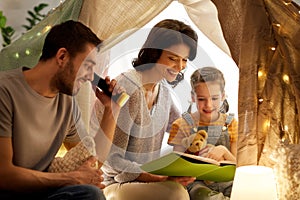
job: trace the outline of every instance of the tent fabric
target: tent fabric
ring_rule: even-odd
[[[205,35],[213,42],[223,51],[229,56],[231,56],[231,54],[228,46],[224,38],[223,33],[218,17],[218,11],[215,5],[212,1],[208,0],[179,0],[179,3],[182,3],[187,13],[190,18],[202,33]]]
[[[7,47],[3,49],[0,54],[0,70],[5,70],[24,66],[33,67],[37,62],[40,55],[44,39],[49,29],[54,25],[70,19],[81,21],[92,29],[104,42],[101,49],[100,60],[102,66],[107,65],[109,58],[109,49],[119,42],[123,40],[150,21],[170,4],[173,0],[155,0],[151,1],[129,0],[112,0],[108,1],[90,0],[66,0],[37,25],[27,32],[17,40]],[[181,0],[192,19],[201,31],[226,53],[230,55],[229,49],[225,41],[217,16],[217,10],[213,3],[209,0]],[[78,100],[87,129],[89,129],[89,118],[91,115],[91,106],[94,101],[90,85],[85,84],[76,97]]]
[[[272,153],[278,151],[282,146],[287,150],[292,144],[299,145],[300,123],[299,111],[300,107],[300,40],[300,24],[299,5],[287,0],[206,0],[179,0],[184,6],[188,14],[197,27],[221,49],[233,58],[239,68],[240,73],[239,90],[239,118],[238,165],[246,165],[255,164],[273,166]],[[63,4],[46,17],[43,21],[12,44],[1,51],[0,56],[0,70],[15,68],[22,65],[32,66],[37,62],[44,37],[47,32],[48,25],[53,25],[69,19],[79,20],[92,28],[100,38],[105,39],[104,46],[106,50],[127,37],[137,29],[143,26],[170,4],[172,0],[156,0],[150,1],[128,0],[113,0],[109,1],[91,0],[66,0]],[[78,98],[83,108],[85,118],[88,123],[89,109],[92,99],[86,97],[90,93],[88,85],[79,92]],[[277,161],[278,164],[287,160]],[[280,199],[289,199],[287,196]]]
[[[138,29],[142,27],[166,8],[174,0],[156,0],[150,1],[128,0],[113,0],[109,1],[89,0],[85,0],[79,17],[79,20],[90,27],[97,35],[105,41],[104,50],[106,50],[110,48],[127,37]],[[209,0],[180,0],[179,3],[183,4],[190,18],[201,31],[222,50],[230,56],[230,51],[226,42],[223,36],[223,33],[218,18],[218,12],[214,4]]]
[[[213,0],[217,7],[219,12],[219,17],[225,38],[230,48],[233,58],[236,62],[240,70],[239,95],[239,136],[238,161],[239,165],[259,164],[264,165],[271,166],[275,163],[271,160],[271,155],[281,143],[281,141],[285,141],[285,144],[299,144],[299,95],[300,45],[299,38],[300,34],[299,27],[300,29],[299,5],[281,0],[246,0],[236,1],[232,0],[228,1]]]
[[[240,72],[238,108],[239,112],[238,162],[238,166],[245,165],[262,165],[272,167],[274,170],[277,184],[277,189],[278,199],[283,200],[300,199],[300,191],[299,182],[300,178],[299,167],[300,129],[299,116],[300,60],[300,9],[299,5],[291,1],[279,0],[242,0],[238,1],[232,0],[225,1],[219,0],[213,0],[219,12],[219,18],[225,38],[230,49],[232,57],[238,65]]]
[[[37,62],[39,58],[45,37],[51,27],[62,22],[70,19],[77,20],[82,6],[82,0],[75,0],[77,1],[69,0],[71,1],[66,1],[55,9],[44,18],[39,24],[35,26],[30,30],[25,33],[19,38],[8,46],[2,49],[0,53],[0,71],[10,69],[17,68],[22,66],[26,66],[30,67],[34,66]]]
[[[124,39],[137,30],[142,27],[157,15],[169,5],[173,0],[154,0],[150,1],[130,0],[112,0],[108,1],[90,0],[84,0],[81,12],[78,20],[82,22],[91,28],[99,37],[105,41],[103,47],[102,51],[109,50],[113,46]]]
[[[109,49],[119,42],[125,39],[137,30],[145,25],[162,11],[173,1],[171,0],[157,0],[151,1],[129,0],[112,0],[108,1],[90,0],[84,0],[82,8],[78,20],[90,27],[104,42],[101,49],[101,62],[109,60],[108,56]],[[192,18],[192,20],[199,29],[218,46],[226,53],[230,56],[230,52],[227,44],[223,36],[221,26],[218,19],[217,10],[213,3],[209,0],[182,0],[179,2],[183,4],[187,12]],[[92,92],[91,88],[87,87],[77,95],[78,101],[81,102],[83,113],[88,119],[84,120],[89,122],[89,118],[92,114],[92,109],[87,105],[92,105],[94,100],[93,97],[86,98],[87,93]],[[108,63],[102,63],[103,67]],[[102,55],[106,53],[106,57]]]

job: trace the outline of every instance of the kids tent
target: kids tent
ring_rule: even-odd
[[[281,198],[289,199],[287,191],[295,191],[296,195],[300,196],[299,186],[300,172],[296,168],[300,164],[295,152],[299,150],[299,139],[300,119],[299,115],[300,105],[300,44],[299,40],[300,32],[300,5],[291,0],[230,0],[226,1],[218,0],[177,0],[183,5],[191,20],[206,36],[235,61],[239,71],[239,90],[238,109],[239,131],[238,154],[238,165],[262,165],[271,166],[280,169],[289,169],[290,173],[284,175],[285,179],[289,184],[289,188],[280,191]],[[172,0],[154,0],[150,1],[128,0],[112,0],[108,1],[96,0],[66,0],[49,14],[45,19],[9,46],[3,49],[0,54],[0,69],[3,70],[18,67],[23,65],[32,66],[37,62],[41,49],[43,40],[49,28],[54,25],[69,19],[81,21],[92,29],[100,38],[104,39],[103,52],[108,51],[113,46],[128,37],[147,23],[172,3]],[[88,101],[84,92],[78,96]],[[83,107],[88,107],[84,102]]]

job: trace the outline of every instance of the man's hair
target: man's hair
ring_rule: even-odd
[[[42,54],[40,58],[41,62],[51,58],[55,56],[57,52],[60,48],[66,48],[71,57],[77,56],[76,54],[85,50],[86,44],[90,43],[97,47],[102,42],[91,29],[86,26],[80,22],[71,20],[70,20],[54,26],[53,26],[46,37],[42,51]]]
[[[132,62],[133,66],[139,71],[143,71],[152,68],[156,62],[157,62],[161,55],[163,50],[170,47],[174,45],[182,44],[186,44],[190,49],[189,60],[193,60],[196,57],[198,37],[196,32],[188,25],[180,21],[172,19],[165,19],[156,24],[151,30],[143,46],[139,52],[138,57]]]

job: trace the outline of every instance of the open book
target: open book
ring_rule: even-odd
[[[145,171],[150,173],[159,175],[176,176],[190,176],[195,177],[199,180],[208,180],[218,182],[229,181],[233,180],[236,168],[236,164],[230,161],[226,161],[218,162],[215,160],[208,158],[174,151],[155,160],[148,162],[141,166],[141,169]]]

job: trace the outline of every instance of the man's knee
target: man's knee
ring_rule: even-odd
[[[59,189],[55,191],[50,195],[48,196],[48,200],[71,199],[74,200],[105,200],[104,194],[103,193],[101,189],[95,186],[91,185],[73,185],[71,186],[67,186]]]

